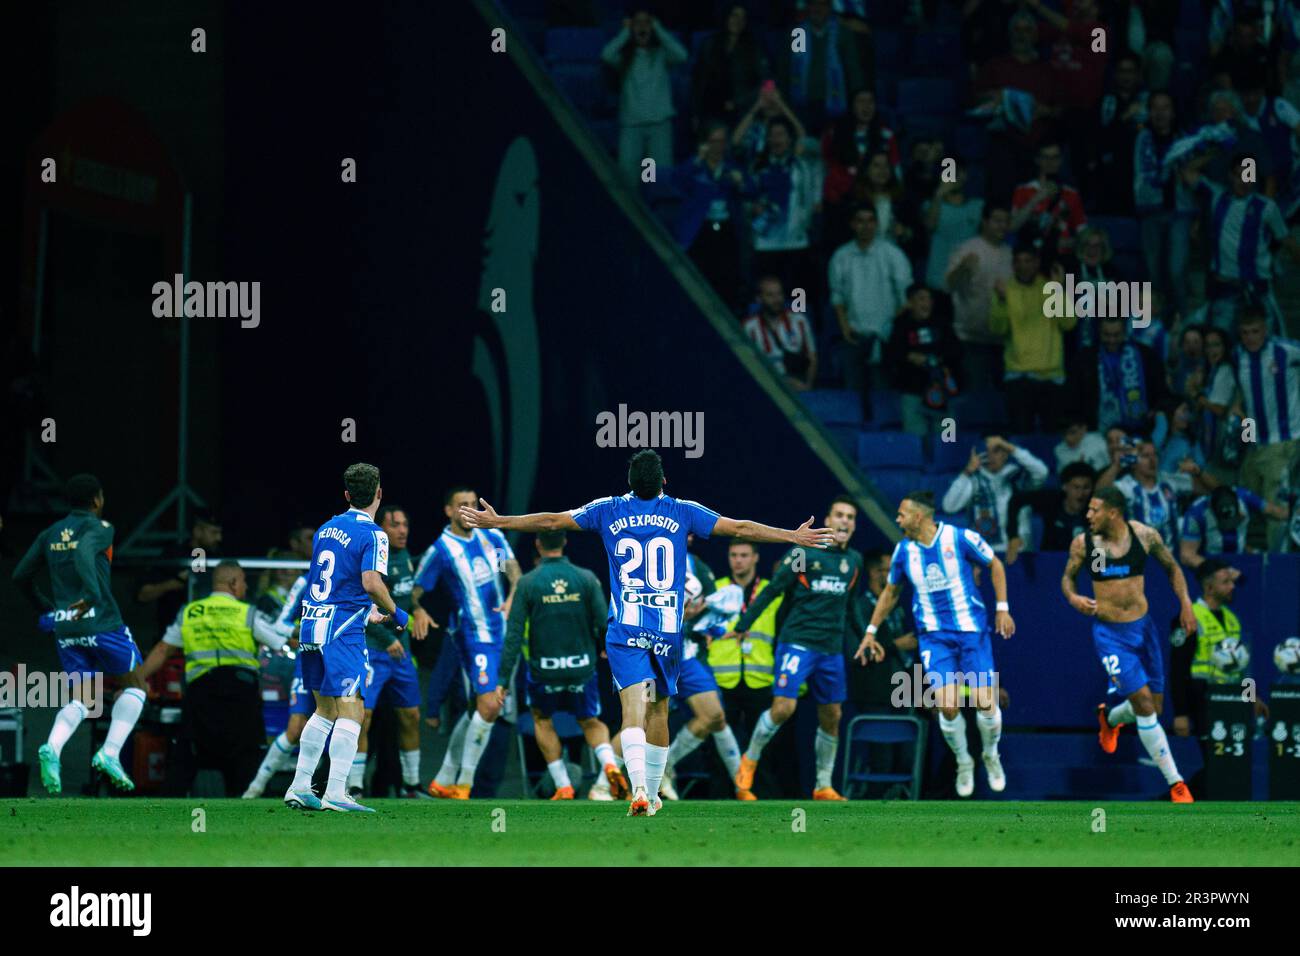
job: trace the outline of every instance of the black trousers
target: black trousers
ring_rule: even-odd
[[[216,668],[186,685],[183,702],[182,731],[169,763],[167,789],[173,795],[187,795],[198,769],[211,768],[222,772],[227,797],[240,796],[257,772],[265,748],[266,738],[258,673],[246,668],[226,666]]]

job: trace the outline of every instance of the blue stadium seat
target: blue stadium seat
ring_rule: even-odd
[[[856,461],[858,438],[860,431],[859,426],[846,424],[826,424],[826,428],[845,455]]]
[[[875,88],[878,102],[883,108],[891,109],[896,106],[898,102],[899,80],[896,72],[889,70],[883,69],[877,64],[875,75]]]
[[[920,470],[924,464],[921,439],[917,436],[904,433],[860,431],[857,444],[857,461],[869,470],[884,468],[902,468]]]
[[[1117,253],[1141,253],[1140,227],[1136,218],[1119,216],[1093,216],[1088,219],[1088,225],[1103,229],[1108,233],[1112,249]]]
[[[841,792],[845,796],[858,796],[855,785],[875,783],[892,783],[904,785],[909,799],[919,800],[925,753],[926,725],[919,716],[900,714],[863,714],[851,719],[845,734],[847,741]],[[911,773],[873,773],[868,762],[869,747],[856,745],[884,744],[901,745],[910,743],[915,744]]]
[[[932,436],[931,441],[928,468],[932,474],[943,474],[962,470],[968,462],[971,448],[976,443],[973,439],[959,440],[952,442],[944,442],[940,436]]]
[[[547,30],[545,38],[545,57],[548,64],[571,62],[581,62],[590,63],[598,61],[603,48],[610,38],[604,29],[596,27],[558,27]]]
[[[837,424],[860,425],[863,420],[861,397],[857,392],[840,389],[822,389],[800,393],[800,397],[804,404],[813,415],[825,424]]]
[[[579,111],[588,116],[609,114],[612,99],[609,95],[597,64],[589,63],[570,62],[556,64],[549,70],[557,85]]]
[[[909,115],[905,122],[907,144],[904,155],[910,154],[911,144],[921,138],[940,138],[947,144],[952,142],[954,129],[957,125],[958,117],[956,113],[923,113]]]
[[[1047,466],[1049,473],[1055,471],[1055,447],[1061,440],[1059,436],[1054,434],[1025,434],[1007,437],[1014,444],[1025,449],[1038,458]]]
[[[868,478],[884,498],[890,508],[910,492],[924,487],[924,474],[919,469],[874,467],[864,463],[864,467]]]
[[[953,83],[947,78],[913,78],[900,80],[898,85],[897,104],[898,111],[905,116],[946,113],[950,114],[958,112],[959,104]]]
[[[901,426],[902,421],[901,410],[901,401],[897,392],[884,389],[872,389],[871,396],[872,417],[868,427],[873,430],[895,429]]]
[[[965,391],[951,399],[949,405],[952,416],[957,421],[960,437],[975,436],[984,428],[1003,426],[1006,421],[1005,401],[1001,393],[987,388],[977,387],[973,390]]]

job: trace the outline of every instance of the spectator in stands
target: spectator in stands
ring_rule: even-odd
[[[1206,454],[1210,467],[1217,472],[1226,466],[1221,457],[1225,418],[1234,400],[1237,389],[1231,346],[1226,333],[1221,329],[1210,327],[1203,332],[1205,361],[1203,374],[1191,373],[1185,381],[1185,397],[1199,415],[1200,443]]]
[[[1005,240],[1009,222],[1009,214],[1005,205],[990,201],[983,207],[979,234],[953,249],[946,266],[944,286],[952,293],[954,313],[954,332],[962,344],[962,384],[967,390],[991,386],[1001,378],[1003,341],[989,329],[989,316],[996,281],[1009,281],[1012,275],[1012,250]]]
[[[1052,46],[1051,69],[1062,89],[1062,105],[1079,120],[1093,111],[1102,96],[1107,59],[1107,47],[1098,49],[1096,34],[1100,30],[1104,35],[1104,26],[1099,17],[1097,0],[1074,0],[1066,5],[1067,16],[1047,7],[1041,0],[1024,0],[1024,5],[1044,21],[1039,38]],[[1090,135],[1090,124],[1066,122],[1083,136]],[[1082,155],[1082,150],[1073,150],[1072,155]]]
[[[865,87],[869,72],[862,61],[862,50],[857,39],[865,25],[847,21],[832,12],[830,0],[809,0],[805,18],[799,24],[805,31],[805,49],[801,52],[789,52],[784,63],[785,75],[782,86],[790,92],[791,103],[809,128],[818,129],[845,114],[849,107],[849,92]],[[783,49],[790,50],[792,43],[784,43]]]
[[[817,369],[817,354],[814,336],[804,313],[792,313],[787,306],[781,279],[767,274],[758,281],[759,313],[744,321],[744,332],[770,363],[777,374],[783,377],[792,388],[801,392],[814,387]]]
[[[1012,195],[1011,231],[1018,234],[1023,226],[1029,226],[1040,240],[1044,260],[1049,266],[1074,250],[1075,237],[1086,221],[1082,198],[1076,189],[1060,182],[1060,173],[1063,157],[1063,145],[1057,140],[1046,140],[1040,144],[1036,154],[1038,173],[1036,178],[1018,185]]]
[[[1209,36],[1211,57],[1208,71],[1215,86],[1221,89],[1234,88],[1243,74],[1269,70],[1269,53],[1263,38],[1261,19],[1257,12],[1243,10],[1225,15],[1225,7],[1231,8],[1231,0],[1215,0],[1215,9],[1211,19]]]
[[[1167,381],[1171,394],[1180,398],[1186,398],[1188,394],[1188,381],[1194,379],[1199,382],[1204,380],[1206,365],[1204,346],[1204,327],[1198,324],[1188,324],[1182,326],[1177,338],[1177,350],[1171,360]]]
[[[1073,328],[1076,322],[1072,309],[1063,309],[1060,316],[1049,315],[1047,279],[1040,270],[1042,257],[1032,246],[1026,245],[1017,249],[1013,261],[1013,281],[998,280],[994,286],[994,296],[989,315],[989,332],[1005,337],[1004,380],[1010,426],[1014,434],[1035,431],[1036,421],[1044,432],[1057,430],[1066,397],[1066,372],[1064,360],[1064,333]],[[1052,273],[1052,282],[1062,283],[1063,272],[1058,262]]]
[[[916,244],[923,238],[917,224],[915,212],[908,202],[902,184],[897,177],[886,153],[878,151],[859,170],[859,174],[848,196],[853,205],[870,204],[876,209],[879,235],[898,245],[913,260],[918,258]]]
[[[919,135],[912,139],[910,156],[902,177],[904,189],[909,201],[918,208],[932,197],[940,184],[943,170],[942,162],[947,154],[942,137]]]
[[[1240,177],[1241,169],[1233,160],[1238,153],[1257,159],[1256,179],[1265,195],[1276,195],[1276,182],[1271,161],[1271,151],[1262,135],[1244,120],[1238,95],[1230,90],[1216,90],[1210,94],[1207,105],[1208,127],[1220,127],[1226,125],[1236,139],[1234,148],[1216,147],[1196,160],[1197,166],[1203,166],[1205,177],[1222,186],[1228,186],[1234,177]]]
[[[961,10],[962,20],[961,36],[963,53],[971,68],[972,74],[982,65],[995,58],[1003,56],[1007,53],[1011,19],[1020,7],[1019,0],[964,0]]]
[[[1015,534],[1009,539],[1006,554],[1007,564],[1013,564],[1022,550],[1053,552],[1068,551],[1074,538],[1087,529],[1087,511],[1096,480],[1096,472],[1087,463],[1076,461],[1066,466],[1060,473],[1060,489],[1037,489],[1017,491],[1011,498],[1008,508],[1012,526],[1018,529],[1027,526],[1021,509],[1027,509],[1038,516],[1042,523],[1042,536],[1035,549],[1032,541]]]
[[[1128,432],[1152,434],[1157,427],[1157,419],[1166,404],[1165,376],[1162,360],[1148,347],[1128,339],[1129,318],[1109,314],[1099,321],[1099,346],[1079,351],[1071,369],[1070,391],[1094,430],[1103,431],[1118,427]]]
[[[619,114],[619,164],[630,179],[639,181],[643,159],[653,158],[658,169],[669,169],[674,162],[672,121],[676,113],[672,100],[670,68],[687,60],[687,51],[646,9],[640,9],[624,21],[622,30],[602,49],[602,61],[617,72],[620,95]]]
[[[872,382],[872,367],[879,364],[883,343],[889,339],[893,318],[902,306],[913,280],[912,266],[904,254],[894,243],[877,237],[877,214],[873,207],[865,205],[857,208],[850,221],[855,239],[838,248],[831,257],[828,270],[832,304],[841,334],[841,362],[847,387],[859,391],[862,396],[864,414],[870,417],[870,390]]]
[[[848,218],[852,205],[848,197],[862,169],[872,156],[883,151],[889,155],[891,164],[898,165],[902,158],[895,133],[885,125],[877,109],[876,94],[870,90],[862,89],[855,91],[847,114],[826,130],[821,140],[823,160],[826,171],[822,196],[827,207],[827,229],[834,242],[842,241],[841,237],[849,235]]]
[[[184,544],[172,544],[165,547],[158,564],[146,571],[137,594],[137,602],[144,604],[156,604],[156,616],[160,636],[174,622],[181,607],[189,601],[207,597],[212,589],[209,569],[213,568],[223,540],[223,529],[216,517],[209,511],[195,511],[191,517],[189,541]],[[191,574],[195,579],[191,588]]]
[[[1076,256],[1065,262],[1065,268],[1073,273],[1076,293],[1086,285],[1094,286],[1094,296],[1100,295],[1095,288],[1099,283],[1115,281],[1121,278],[1113,272],[1110,265],[1113,255],[1109,234],[1104,228],[1088,224],[1079,233],[1076,244]],[[1099,320],[1094,307],[1093,314],[1079,316],[1078,321],[1067,340],[1072,354],[1082,349],[1096,346],[1098,339],[1098,326]]]
[[[674,181],[683,198],[675,229],[676,238],[714,288],[734,311],[746,295],[741,290],[741,242],[746,230],[742,200],[753,194],[753,183],[740,167],[727,158],[727,129],[719,123],[708,127],[700,145],[698,155],[675,171]]]
[[[1236,371],[1245,417],[1254,422],[1254,441],[1241,466],[1241,483],[1268,502],[1277,500],[1283,489],[1297,486],[1294,476],[1300,456],[1300,343],[1270,336],[1264,314],[1259,308],[1244,311],[1239,320],[1239,341]],[[1278,550],[1285,527],[1280,520],[1271,517],[1267,530],[1267,548]]]
[[[1159,472],[1157,447],[1151,440],[1142,440],[1137,445],[1136,454],[1132,456],[1118,450],[1110,466],[1097,477],[1096,491],[1113,485],[1123,493],[1128,503],[1128,517],[1152,527],[1160,532],[1167,546],[1174,551],[1179,528],[1179,497],[1207,491],[1218,486],[1218,481],[1190,460],[1182,462],[1177,472]]]
[[[714,119],[733,126],[749,104],[756,103],[760,84],[771,78],[772,73],[760,41],[750,25],[747,9],[736,2],[728,7],[721,29],[706,40],[699,53],[692,76],[692,118],[697,123]]]
[[[1140,223],[1141,237],[1146,267],[1155,293],[1171,305],[1178,316],[1187,316],[1187,267],[1191,224],[1197,209],[1194,198],[1179,176],[1164,166],[1165,156],[1178,137],[1174,100],[1167,92],[1152,93],[1148,103],[1148,125],[1137,134],[1134,149],[1133,197]]]
[[[1242,122],[1261,135],[1268,149],[1270,168],[1274,171],[1275,190],[1268,195],[1277,202],[1285,220],[1290,221],[1300,202],[1296,186],[1297,173],[1295,153],[1295,137],[1300,131],[1300,110],[1283,98],[1267,95],[1268,73],[1264,71],[1254,71],[1242,78],[1237,90],[1240,98]]]
[[[1254,178],[1247,174],[1256,157],[1240,152],[1234,155],[1228,190],[1219,186],[1200,173],[1207,156],[1193,160],[1184,167],[1183,178],[1208,203],[1210,232],[1207,238],[1210,249],[1209,273],[1206,279],[1206,293],[1212,322],[1226,328],[1240,303],[1263,305],[1272,328],[1281,328],[1282,317],[1272,291],[1273,256],[1270,245],[1281,242],[1293,259],[1300,259],[1300,244],[1292,237],[1276,203],[1257,192]]]
[[[1062,474],[1069,465],[1080,462],[1088,465],[1095,472],[1099,472],[1110,464],[1111,459],[1106,438],[1101,433],[1088,430],[1087,416],[1077,409],[1068,408],[1062,416],[1063,440],[1055,447],[1054,452],[1058,474]]]
[[[1147,88],[1151,90],[1166,90],[1170,87],[1175,59],[1176,34],[1180,15],[1179,5],[1168,0],[1118,0],[1110,4],[1110,36],[1123,38],[1129,50],[1140,56]]]
[[[1110,89],[1100,100],[1100,128],[1089,152],[1089,191],[1096,212],[1131,217],[1135,211],[1131,186],[1134,178],[1135,141],[1147,118],[1148,94],[1142,87],[1141,58],[1133,51],[1125,51],[1117,58]]]
[[[965,161],[959,156],[955,158],[955,181],[946,182],[941,179],[936,183],[933,193],[923,206],[923,223],[930,236],[927,260],[926,283],[934,289],[946,288],[946,272],[955,250],[978,235],[983,217],[984,200],[968,196],[965,192],[967,175]]]
[[[805,129],[787,103],[774,83],[766,82],[760,86],[757,98],[741,119],[733,132],[731,141],[734,157],[741,163],[749,165],[756,161],[766,148],[766,140],[770,121],[783,117],[795,131],[796,145],[800,146],[807,136]]]
[[[900,394],[903,432],[924,437],[940,432],[950,396],[957,392],[953,371],[961,354],[950,323],[935,315],[935,300],[931,290],[922,284],[913,284],[907,291],[906,302],[896,318],[885,354],[886,363],[892,370],[892,385]]]
[[[1016,491],[1040,487],[1048,474],[1047,466],[1027,450],[1014,445],[996,433],[991,433],[985,436],[985,453],[973,448],[968,462],[962,473],[955,478],[942,499],[942,510],[952,514],[965,514],[967,526],[975,530],[1000,554],[1005,554],[1010,535],[1018,534],[1023,541],[1029,538],[1029,524],[1026,516],[1023,524],[1011,529],[1008,522],[1020,518],[1009,513],[1010,499]]]
[[[1207,463],[1205,455],[1200,443],[1200,436],[1195,415],[1187,403],[1180,403],[1169,417],[1169,427],[1162,442],[1158,446],[1158,466],[1160,471],[1175,471],[1185,459],[1193,461],[1201,468],[1205,468]]]
[[[1289,509],[1286,505],[1269,503],[1247,489],[1224,485],[1215,488],[1211,494],[1199,497],[1189,506],[1182,520],[1178,560],[1189,568],[1197,568],[1207,557],[1228,554],[1242,554],[1253,550],[1247,546],[1249,524],[1254,513],[1283,522],[1289,516]]]
[[[751,175],[755,188],[752,211],[752,228],[755,272],[777,275],[786,286],[804,289],[806,298],[811,298],[814,291],[814,275],[811,264],[810,235],[814,216],[820,206],[821,183],[819,166],[798,154],[798,133],[785,117],[769,120],[765,147],[751,168]]]

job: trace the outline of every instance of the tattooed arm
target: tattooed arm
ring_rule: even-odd
[[[1190,637],[1197,632],[1197,622],[1188,593],[1187,584],[1182,569],[1156,529],[1138,522],[1131,522],[1132,528],[1150,556],[1162,566],[1167,574],[1172,588],[1180,603],[1179,624]]]
[[[1071,543],[1067,561],[1061,581],[1061,589],[1067,601],[1072,608],[1087,616],[1095,616],[1097,608],[1096,600],[1079,594],[1076,588],[1076,579],[1087,557],[1084,534],[1078,534]]]

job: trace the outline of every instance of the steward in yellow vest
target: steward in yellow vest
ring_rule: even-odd
[[[774,638],[778,611],[783,599],[778,597],[759,616],[749,632],[742,638],[717,638],[710,643],[707,661],[721,689],[734,689],[743,681],[748,688],[758,689],[770,687],[774,678]],[[753,575],[744,587],[746,606],[770,584],[769,580]],[[735,582],[729,577],[717,578],[717,587],[721,589]]]

